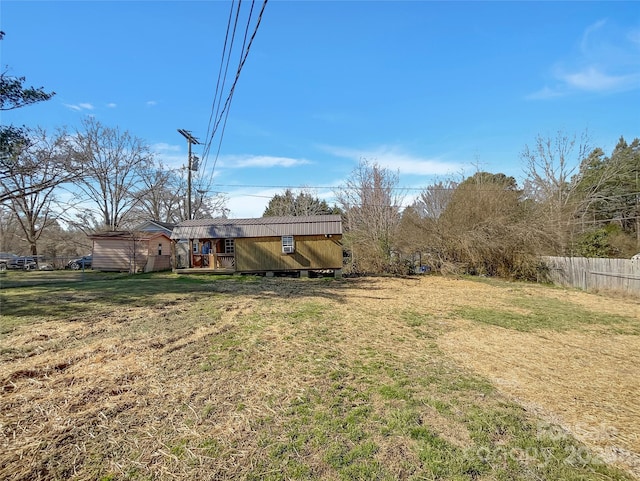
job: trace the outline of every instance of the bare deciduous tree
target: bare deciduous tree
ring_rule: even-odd
[[[204,219],[220,217],[226,218],[229,213],[229,210],[227,206],[228,200],[227,196],[221,193],[217,193],[214,195],[207,195],[207,192],[202,190],[198,190],[193,202],[193,219]]]
[[[452,198],[454,192],[459,183],[452,180],[445,180],[428,186],[421,192],[419,197],[415,203],[414,208],[421,218],[427,218],[436,220],[443,214]]]
[[[15,213],[5,204],[0,204],[0,252],[13,252],[17,251],[20,244],[20,238],[21,236],[18,224],[15,220]]]
[[[586,158],[590,150],[588,133],[584,131],[578,143],[575,135],[570,135],[559,130],[554,138],[538,135],[535,140],[535,144],[531,149],[527,144],[520,156],[525,164],[525,173],[527,177],[527,195],[538,202],[546,204],[549,209],[559,210],[566,206],[572,190],[575,186],[571,179],[576,172],[582,160]]]
[[[338,203],[344,212],[346,233],[345,238],[351,253],[355,271],[381,273],[393,269],[392,258],[396,232],[401,220],[401,209],[404,196],[398,191],[399,175],[384,168],[375,163],[371,163],[363,159],[343,185],[335,193]]]
[[[125,225],[131,229],[144,220],[154,220],[171,223],[177,223],[187,218],[187,181],[182,174],[182,169],[168,169],[163,164],[152,166],[141,175],[137,197],[138,201],[127,216]],[[192,194],[192,218],[197,219],[224,216],[228,213],[226,196],[220,193],[209,195],[206,190],[195,188]]]
[[[558,131],[555,137],[545,137],[538,135],[532,148],[527,145],[522,152],[521,157],[525,165],[526,180],[524,185],[526,196],[537,204],[538,215],[545,220],[550,231],[554,234],[561,251],[565,251],[569,248],[575,229],[574,221],[581,207],[581,202],[578,202],[579,196],[575,196],[578,183],[574,180],[577,169],[590,152],[588,131],[583,132],[578,142],[577,136]]]
[[[145,174],[141,176],[142,188],[138,195],[139,202],[135,209],[138,213],[139,217],[165,222],[175,222],[181,220],[180,205],[185,194],[182,188],[179,176],[175,170],[167,169],[161,164],[148,170]]]
[[[7,170],[3,179],[3,191],[9,193],[7,205],[14,214],[25,241],[29,243],[31,255],[38,255],[37,243],[43,231],[50,225],[55,222],[55,215],[52,211],[52,204],[55,200],[55,189],[62,183],[68,180],[76,169],[69,160],[67,146],[68,138],[65,132],[61,131],[52,137],[48,136],[44,130],[39,129],[31,134],[29,144],[19,150],[17,158],[12,168]]]
[[[54,135],[50,136],[40,128],[32,131],[22,133],[22,142],[13,144],[10,158],[4,157],[0,164],[0,203],[7,203],[22,196],[34,194],[52,189],[71,180],[77,175],[78,166],[64,148],[68,143],[68,137],[62,129]]]
[[[126,216],[139,201],[141,180],[152,164],[152,156],[147,145],[140,139],[132,136],[128,131],[121,132],[116,128],[106,127],[91,117],[83,121],[83,131],[77,131],[74,148],[76,158],[83,164],[83,175],[77,179],[77,186],[83,194],[84,199],[92,203],[101,217],[102,227],[115,232],[126,220]]]

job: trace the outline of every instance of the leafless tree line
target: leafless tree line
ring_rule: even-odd
[[[38,255],[38,244],[43,234],[55,224],[86,233],[107,230],[128,230],[148,219],[174,223],[186,219],[186,203],[187,189],[184,169],[169,169],[155,159],[146,143],[128,132],[105,126],[91,117],[82,122],[81,128],[71,132],[61,129],[51,134],[40,129],[30,131],[26,141],[15,144],[8,155],[4,155],[0,164],[0,223],[6,231],[11,223],[19,225],[19,236],[14,238],[28,243],[32,255]],[[220,195],[209,196],[204,190],[194,194],[193,210],[196,217],[211,217],[226,214],[226,198]]]
[[[409,272],[417,263],[426,264],[443,272],[470,273],[534,279],[541,275],[539,255],[629,256],[640,251],[640,142],[637,138],[629,145],[621,138],[610,158],[600,149],[591,149],[586,133],[579,138],[559,131],[554,137],[537,136],[532,147],[526,146],[521,155],[525,176],[524,186],[519,187],[513,177],[479,171],[467,178],[441,180],[426,187],[408,208],[402,208],[404,197],[398,186],[399,175],[364,159],[335,194],[344,213],[346,250],[350,253],[349,269],[356,273]]]
[[[309,215],[340,212],[344,217],[346,251],[349,255],[349,268],[356,273],[406,272],[416,260],[445,271],[534,278],[537,274],[539,254],[623,256],[640,251],[640,140],[627,144],[622,138],[610,156],[589,146],[586,134],[579,138],[560,132],[554,137],[537,136],[532,147],[526,146],[521,155],[526,178],[521,188],[513,177],[479,171],[467,178],[441,180],[426,187],[408,208],[403,207],[407,196],[399,186],[399,175],[364,158],[335,193],[338,207],[330,207],[307,190],[274,196],[264,215]],[[39,129],[30,133],[28,141],[20,143],[0,162],[0,234],[5,234],[2,248],[10,250],[6,239],[13,238],[28,242],[32,254],[37,254],[45,232],[63,233],[62,224],[72,231],[126,230],[147,219],[174,223],[186,218],[186,186],[184,169],[169,169],[156,161],[145,143],[128,133],[87,118],[81,128],[71,133],[62,129],[51,135]],[[198,218],[226,215],[226,199],[197,189],[193,205]]]

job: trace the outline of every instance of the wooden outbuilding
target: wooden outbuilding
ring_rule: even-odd
[[[134,273],[139,272],[147,272],[167,270],[171,270],[171,255],[172,243],[167,233],[163,232],[129,231],[115,231],[90,235],[89,237],[93,242],[93,255],[92,266],[93,270],[128,272]]]
[[[244,219],[214,219],[188,220],[176,225],[170,238],[175,242],[188,241],[189,251],[188,268],[176,272],[208,272],[261,274],[267,276],[291,273],[304,276],[314,273],[341,275],[343,254],[342,243],[342,224],[340,215],[321,215],[317,216],[248,218]],[[178,268],[178,260],[174,258],[174,268]]]

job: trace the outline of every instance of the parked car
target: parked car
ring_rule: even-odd
[[[88,255],[80,258],[70,260],[67,265],[66,268],[74,270],[85,269],[92,267],[92,255]]]
[[[18,256],[17,255],[12,253],[0,252],[0,270],[5,271],[8,267],[10,263],[11,265]]]
[[[16,256],[8,262],[6,267],[9,269],[24,270],[28,270],[37,269],[38,266],[36,258],[31,256]]]

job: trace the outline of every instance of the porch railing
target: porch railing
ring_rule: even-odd
[[[235,269],[235,256],[232,254],[215,254],[216,259],[215,268],[222,269]]]
[[[192,263],[193,267],[198,268],[219,269],[228,270],[235,269],[235,258],[234,254],[219,254],[213,253],[211,254],[193,254]]]

